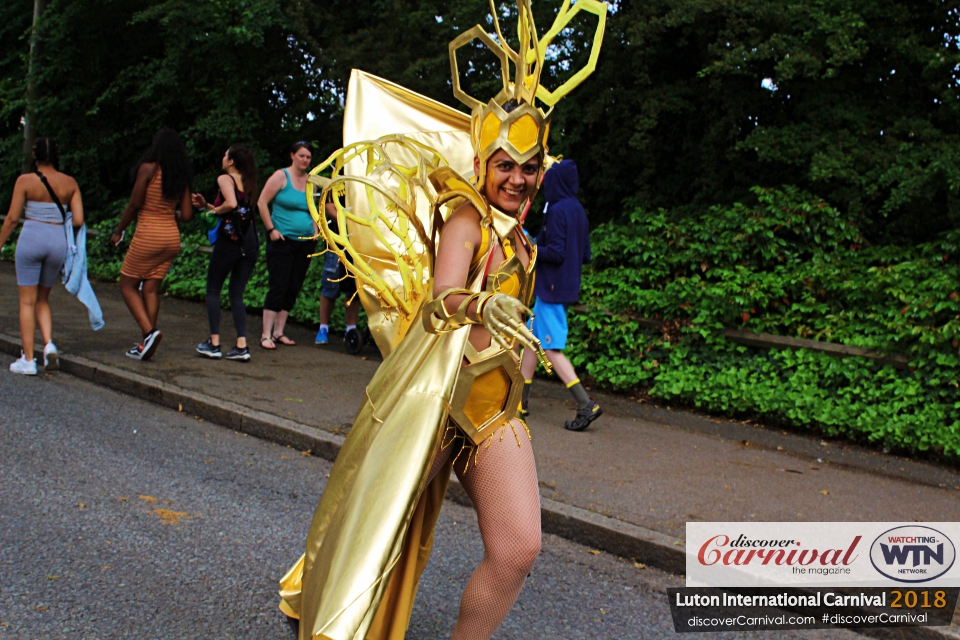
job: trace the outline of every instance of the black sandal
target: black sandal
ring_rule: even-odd
[[[578,410],[574,421],[565,421],[565,429],[572,431],[582,431],[588,428],[592,422],[601,416],[603,412],[599,405],[591,399],[590,404]]]
[[[271,338],[276,343],[280,345],[289,346],[295,346],[296,342],[291,339],[283,334]]]
[[[260,348],[267,350],[276,350],[277,348],[272,337],[261,337],[260,342]],[[270,342],[272,346],[265,346],[264,342]]]

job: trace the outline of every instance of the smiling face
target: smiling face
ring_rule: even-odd
[[[305,147],[301,147],[296,152],[291,154],[292,166],[302,172],[305,172],[309,169],[312,158],[312,153]]]
[[[501,149],[492,155],[488,162],[483,192],[490,204],[506,213],[516,214],[527,199],[533,196],[536,189],[536,184],[540,169],[540,157],[535,157],[522,164],[518,163],[510,157],[508,153]],[[479,169],[478,160],[475,159],[475,171]]]

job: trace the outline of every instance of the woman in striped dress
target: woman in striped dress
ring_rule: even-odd
[[[181,246],[178,222],[188,222],[192,216],[191,191],[192,171],[186,150],[178,134],[170,128],[164,128],[157,132],[150,147],[133,170],[135,184],[131,198],[111,239],[114,245],[120,244],[127,227],[136,219],[137,227],[121,268],[120,287],[125,303],[142,331],[143,339],[125,354],[129,357],[140,360],[150,360],[162,336],[157,327],[160,299],[159,292],[160,286]]]

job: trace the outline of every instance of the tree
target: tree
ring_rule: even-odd
[[[960,174],[957,170],[958,136],[958,2],[927,0],[805,0],[786,2],[779,0],[700,0],[639,2],[623,0],[612,17],[599,71],[559,114],[564,128],[563,151],[587,167],[584,188],[589,207],[603,219],[616,215],[624,198],[633,197],[644,205],[697,213],[710,204],[750,198],[750,186],[800,185],[860,218],[873,238],[884,235],[919,239],[956,224]]]
[[[680,215],[699,215],[713,204],[752,199],[751,187],[800,186],[855,216],[871,238],[921,239],[956,224],[960,183],[958,122],[958,0],[613,0],[597,72],[557,107],[551,130],[551,150],[579,162],[585,204],[596,221],[618,218],[626,199],[647,207],[665,207]],[[342,104],[351,68],[361,68],[459,108],[451,92],[447,42],[476,23],[490,25],[487,0],[375,0],[360,3],[344,0],[52,0],[38,27],[43,39],[36,108],[44,133],[61,139],[65,168],[75,173],[95,206],[127,195],[129,169],[158,126],[173,126],[184,134],[198,170],[198,187],[210,188],[225,146],[236,141],[251,145],[267,167],[286,162],[285,147],[295,139],[317,140],[319,157],[339,146]],[[32,2],[13,0],[0,5],[0,195],[7,195],[17,173],[25,99]],[[568,26],[553,47],[544,82],[555,86],[583,64],[594,22],[586,16]],[[496,59],[478,47],[463,50],[468,86],[478,96],[494,95],[499,80]],[[542,31],[551,20],[555,3],[537,0],[534,8]],[[497,1],[510,34],[513,2]]]

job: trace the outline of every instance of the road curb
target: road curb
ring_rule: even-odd
[[[330,461],[335,460],[345,438],[311,426],[215,398],[79,356],[60,354],[61,371],[122,393],[195,416],[237,431],[314,454]],[[543,532],[556,535],[596,549],[678,574],[685,573],[685,553],[682,540],[604,515],[546,498],[541,497],[541,518]],[[446,498],[459,504],[472,507],[471,501],[457,479],[452,477]],[[0,351],[16,356],[20,354],[20,341],[0,332]]]

